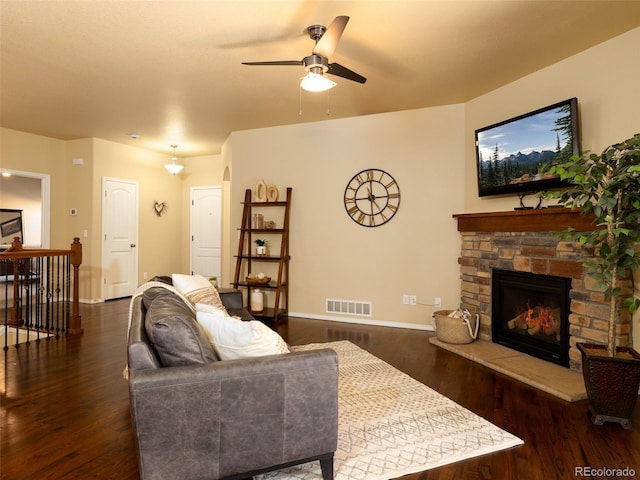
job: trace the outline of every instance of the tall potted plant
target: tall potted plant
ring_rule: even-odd
[[[564,236],[594,250],[594,256],[583,263],[586,273],[596,281],[609,303],[607,345],[581,343],[577,345],[582,354],[583,373],[589,401],[589,407],[594,423],[600,425],[607,421],[614,421],[622,424],[624,428],[632,429],[631,416],[637,399],[640,382],[640,354],[631,348],[616,346],[616,330],[623,308],[627,308],[632,315],[640,305],[640,300],[634,297],[633,289],[621,285],[620,281],[631,278],[640,265],[640,251],[637,247],[640,240],[640,132],[625,141],[607,148],[600,154],[574,155],[568,160],[551,168],[551,172],[570,182],[571,187],[566,190],[551,193],[565,207],[582,209],[583,214],[593,215],[595,227],[591,232],[566,231]]]

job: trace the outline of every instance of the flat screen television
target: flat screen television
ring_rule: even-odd
[[[478,185],[479,196],[485,196],[518,193],[523,194],[567,186],[558,176],[545,173],[550,165],[564,161],[574,154],[579,154],[578,111],[576,98],[571,98],[475,131]]]

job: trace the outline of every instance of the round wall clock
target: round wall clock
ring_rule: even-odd
[[[351,219],[362,226],[371,227],[381,226],[391,220],[397,211],[400,203],[400,192],[398,184],[392,176],[383,170],[375,169],[366,169],[356,174],[347,184],[344,194],[344,202],[345,208]]]

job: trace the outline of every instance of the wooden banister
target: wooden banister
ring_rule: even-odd
[[[75,254],[74,249],[78,249],[73,245],[79,245],[80,254],[79,259],[81,264],[82,258],[82,247],[78,237],[75,237],[73,242],[68,250],[60,249],[46,249],[27,247],[29,248],[24,248],[19,238],[20,237],[15,237],[11,246],[3,252],[0,252],[0,258],[7,257],[12,259],[17,258],[26,258],[60,256],[69,256]]]
[[[34,322],[32,318],[24,319],[23,314],[29,315],[29,311],[42,309],[42,304],[49,306],[55,302],[64,303],[66,313],[61,326],[56,322],[55,331],[63,330],[68,335],[83,334],[81,317],[79,311],[79,269],[82,262],[82,244],[77,236],[68,250],[58,249],[24,248],[19,238],[15,237],[10,248],[0,253],[0,257],[5,267],[0,278],[11,276],[13,296],[12,307],[6,302],[4,314],[5,328],[8,324],[7,319],[11,318],[10,324],[16,327],[26,325],[27,328],[54,330],[53,323],[49,323],[49,317],[43,325],[41,319]],[[31,301],[31,295],[37,296],[36,303],[25,307],[23,299],[25,292],[31,292],[26,295]],[[35,273],[30,269],[35,265],[39,266]],[[11,316],[7,310],[11,310]]]
[[[73,270],[73,287],[72,310],[68,332],[70,335],[74,335],[83,333],[81,318],[79,311],[79,268],[82,263],[82,245],[79,238],[75,237],[71,247],[72,254],[70,259]]]

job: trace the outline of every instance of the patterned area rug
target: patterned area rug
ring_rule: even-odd
[[[334,460],[335,480],[359,479],[364,480],[385,480],[429,469],[523,444],[522,440],[499,428],[348,341],[341,341],[325,344],[313,344],[293,348],[298,351],[330,347],[337,352],[339,360],[339,422],[338,445]],[[321,480],[321,474],[318,461],[258,476],[259,480]]]

